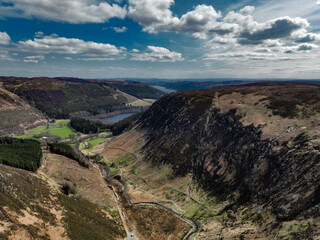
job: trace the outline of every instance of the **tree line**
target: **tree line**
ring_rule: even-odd
[[[124,131],[133,127],[134,123],[142,114],[143,113],[137,113],[135,114],[130,116],[118,122],[111,124],[104,123],[100,121],[92,121],[80,118],[72,118],[70,122],[71,127],[75,129],[77,131],[86,134],[101,133],[99,132],[111,131],[114,136],[119,135],[124,132]]]

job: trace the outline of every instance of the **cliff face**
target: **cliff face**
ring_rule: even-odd
[[[145,144],[142,150],[146,160],[156,164],[166,163],[171,164],[177,175],[184,175],[192,171],[194,179],[208,191],[222,200],[230,197],[232,193],[237,192],[241,193],[237,203],[256,203],[265,207],[271,207],[278,219],[285,220],[293,219],[299,215],[318,216],[320,207],[320,104],[320,86],[290,83],[267,83],[263,84],[234,87],[218,88],[207,90],[179,92],[168,95],[157,101],[138,121],[139,128],[145,135]]]

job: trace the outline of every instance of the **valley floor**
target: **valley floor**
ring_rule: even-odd
[[[126,191],[134,203],[147,203],[151,202],[160,204],[174,211],[180,215],[195,220],[199,227],[196,232],[189,239],[209,240],[218,239],[303,239],[294,236],[304,236],[312,227],[314,236],[319,236],[311,239],[320,239],[320,229],[319,219],[299,220],[284,222],[279,225],[274,215],[267,209],[261,209],[260,207],[253,205],[242,206],[238,208],[231,207],[237,200],[238,196],[236,192],[228,201],[222,202],[208,195],[192,181],[192,175],[191,173],[183,177],[175,177],[172,172],[171,167],[166,165],[154,166],[141,160],[143,156],[139,154],[143,139],[141,133],[132,130],[118,137],[114,137],[112,141],[103,142],[96,146],[89,154],[100,154],[104,157],[102,162],[107,165],[110,170],[109,174],[122,182],[126,186]],[[153,229],[150,232],[150,226],[145,223],[141,224],[134,213],[134,209],[127,206],[122,207],[133,230],[140,240],[145,239],[181,239],[176,237],[162,237],[159,235],[153,236],[152,233],[163,231],[163,225],[157,223],[159,229]],[[156,214],[155,210],[150,214],[140,209],[139,212],[144,221],[151,221]],[[122,188],[119,192],[124,193]]]

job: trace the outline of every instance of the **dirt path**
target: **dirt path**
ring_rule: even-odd
[[[125,195],[124,199],[128,199],[127,200],[130,205],[143,206],[155,206],[160,207],[171,213],[177,217],[191,226],[191,228],[189,232],[184,235],[183,240],[189,240],[199,231],[200,227],[199,223],[192,219],[182,215],[184,214],[184,212],[175,202],[171,200],[161,199],[146,191],[137,187],[139,190],[144,192],[161,201],[171,201],[169,202],[176,204],[174,205],[183,212],[183,213],[177,211],[170,208],[159,203],[151,202],[138,202],[134,203],[131,198],[129,194],[127,192],[127,186],[123,183],[117,180],[114,181],[116,181],[122,186],[123,190],[123,194]],[[115,197],[115,201],[118,207],[120,216],[124,216],[121,218],[125,226],[126,225],[126,221],[127,221],[123,212],[121,209],[119,202],[121,199],[119,196],[120,192],[119,194],[114,187],[110,187],[110,185],[106,182],[107,185],[109,189],[113,192]],[[125,228],[128,236],[128,239],[137,239],[134,235],[134,234],[127,231],[127,226]],[[123,175],[122,176],[129,182],[138,186],[138,184],[130,180]],[[119,168],[119,169],[122,175],[122,171],[119,166],[116,167]],[[101,175],[99,176],[103,176],[100,169],[99,170]],[[107,162],[111,163],[111,162],[105,159]]]
[[[136,238],[132,232],[131,233],[127,224],[127,219],[124,212],[122,210],[119,203],[120,199],[115,191],[112,186],[111,186],[105,181],[104,176],[104,175],[100,169],[96,164],[90,162],[91,165],[97,169],[98,169],[100,177],[101,177],[107,186],[107,187],[111,192],[113,196],[115,204],[116,204],[120,217],[123,223],[123,225],[127,235],[127,239],[134,240],[139,240],[137,237]],[[108,176],[108,172],[106,171],[105,170],[105,175]]]

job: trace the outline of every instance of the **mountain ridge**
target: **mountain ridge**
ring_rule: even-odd
[[[144,134],[145,143],[141,153],[145,155],[144,160],[156,166],[167,164],[171,165],[177,176],[192,173],[195,181],[203,188],[221,201],[232,199],[237,195],[235,203],[230,205],[225,209],[236,208],[245,204],[256,204],[264,209],[269,209],[276,216],[277,222],[288,221],[298,219],[317,218],[320,210],[319,182],[320,178],[320,109],[319,105],[320,93],[320,86],[310,84],[273,82],[267,83],[251,84],[233,87],[222,87],[206,90],[186,91],[169,94],[160,99],[147,110],[138,121],[137,129]]]

